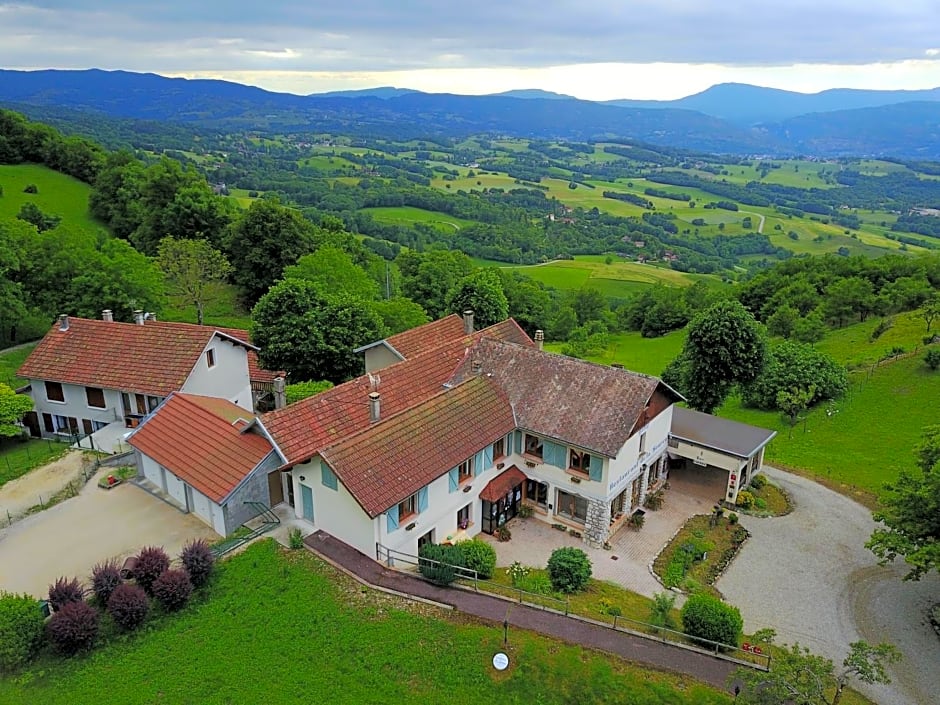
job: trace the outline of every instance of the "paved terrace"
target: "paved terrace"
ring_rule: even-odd
[[[552,638],[611,653],[636,663],[685,674],[720,688],[726,688],[726,680],[737,664],[710,655],[635,636],[555,613],[505,601],[496,597],[454,588],[444,588],[432,585],[414,576],[387,568],[322,530],[305,537],[305,545],[312,551],[338,568],[369,585],[449,606],[463,613],[500,625],[505,619],[513,626],[542,634]]]

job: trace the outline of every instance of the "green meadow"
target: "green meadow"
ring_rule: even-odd
[[[0,165],[0,185],[3,189],[3,194],[0,198],[0,219],[15,217],[25,203],[35,203],[45,214],[60,216],[63,224],[103,231],[103,226],[94,220],[88,209],[88,200],[91,189],[87,184],[43,166],[28,164],[19,165]],[[24,193],[24,188],[30,184],[36,185],[38,193],[34,194]]]
[[[608,365],[619,364],[630,370],[659,377],[667,364],[681,351],[687,332],[683,329],[658,338],[643,338],[639,332],[610,334],[608,345],[602,350],[585,358],[592,362]],[[549,343],[544,346],[547,351],[561,353],[564,343]]]
[[[361,212],[370,214],[376,221],[393,225],[412,225],[416,223],[426,223],[452,232],[466,226],[473,225],[474,221],[459,218],[443,213],[407,206],[399,206],[397,207],[383,207],[363,208]]]

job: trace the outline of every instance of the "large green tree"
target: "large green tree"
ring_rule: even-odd
[[[508,301],[503,290],[502,282],[497,272],[491,268],[481,268],[460,280],[447,296],[447,307],[451,313],[460,313],[466,310],[473,310],[475,317],[476,328],[484,328],[508,318]]]
[[[844,393],[848,385],[848,377],[845,367],[836,362],[831,356],[806,344],[785,341],[770,347],[765,367],[762,373],[749,384],[743,387],[743,400],[746,405],[768,410],[781,408],[777,402],[779,393],[812,389],[813,393],[806,401],[809,406],[821,400],[836,398]]]
[[[459,281],[473,272],[474,266],[469,257],[461,252],[450,250],[432,250],[425,252],[403,251],[396,259],[402,278],[402,294],[419,304],[434,318],[439,318],[451,312],[447,300],[448,294],[455,288]]]
[[[379,288],[377,284],[363,268],[355,263],[351,255],[340,247],[333,245],[323,245],[314,252],[300,257],[295,264],[284,267],[284,278],[304,279],[315,284],[327,295],[343,294],[365,300],[376,300],[379,295]]]
[[[874,531],[866,546],[878,556],[883,564],[902,556],[910,568],[904,580],[917,580],[932,570],[940,570],[940,424],[924,428],[921,442],[915,449],[917,471],[902,470],[897,480],[886,485],[886,492],[880,499],[881,509],[874,514],[874,518],[883,525]]]
[[[287,370],[292,382],[323,380],[339,383],[362,373],[363,357],[353,351],[356,347],[384,338],[386,333],[381,319],[368,302],[345,296],[327,297],[316,284],[305,280],[287,279],[276,284],[259,300],[252,313],[252,341],[260,347],[259,359],[266,368]]]
[[[226,249],[229,260],[233,267],[233,279],[241,289],[246,300],[254,304],[280,278],[285,267],[296,263],[300,257],[313,251],[317,244],[317,228],[297,211],[283,206],[277,199],[261,199],[254,202],[234,225]]]
[[[0,383],[0,437],[14,437],[22,434],[23,429],[19,424],[25,414],[33,409],[33,401],[28,395],[18,394],[6,384]]]
[[[682,351],[669,365],[663,374],[663,379],[683,393],[692,408],[710,413],[720,406],[735,385],[748,385],[763,372],[767,358],[766,331],[738,301],[726,300],[717,303],[696,315],[688,326],[688,335]]]
[[[214,248],[208,241],[200,239],[187,239],[163,238],[158,248],[156,263],[165,276],[167,287],[167,294],[195,307],[198,325],[203,325],[205,305],[219,295],[221,286],[231,270],[231,266],[223,254]]]

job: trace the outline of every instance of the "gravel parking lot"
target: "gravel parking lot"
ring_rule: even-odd
[[[904,652],[904,660],[892,668],[892,685],[860,688],[880,705],[922,705],[936,701],[936,680],[940,667],[940,643],[926,619],[926,607],[940,599],[940,577],[935,574],[918,582],[903,582],[904,564],[881,567],[864,545],[875,525],[867,508],[808,479],[768,468],[767,476],[791,495],[796,509],[785,517],[764,519],[742,516],[741,522],[753,534],[717,585],[727,600],[741,609],[747,632],[768,626],[776,629],[779,643],[799,643],[840,663],[852,641],[891,642]]]

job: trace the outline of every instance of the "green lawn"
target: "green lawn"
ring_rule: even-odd
[[[26,383],[26,379],[16,377],[16,372],[35,347],[35,344],[30,344],[11,350],[0,350],[0,383],[6,384],[14,389]]]
[[[60,443],[42,439],[31,439],[26,441],[7,439],[0,439],[0,487],[32,470],[45,464],[63,455],[69,448],[68,443]]]
[[[102,231],[104,227],[93,219],[88,209],[88,200],[91,189],[87,184],[43,166],[31,164],[0,165],[0,184],[3,188],[3,195],[0,199],[0,220],[16,216],[23,204],[30,202],[36,204],[45,214],[60,216],[65,224]],[[35,184],[38,190],[37,194],[27,194],[22,191],[29,184]]]
[[[498,674],[491,666],[492,655],[502,649],[503,630],[370,591],[336,572],[304,551],[286,553],[272,541],[265,541],[224,562],[207,598],[176,616],[157,618],[152,627],[132,636],[118,638],[89,655],[65,661],[46,656],[19,677],[0,680],[0,701],[6,705],[148,703],[219,705],[233,703],[450,703],[461,701],[512,703],[621,703],[678,705],[730,703],[732,697],[683,677],[640,669],[619,660],[512,629],[509,636],[510,670]]]
[[[626,369],[652,375],[659,375],[667,364],[680,352],[687,332],[683,329],[657,338],[643,338],[639,332],[612,334],[608,348],[599,354],[586,359],[596,363],[609,365],[615,363],[622,364]],[[558,343],[545,344],[545,349],[554,352],[560,352],[564,344]]]
[[[475,224],[474,221],[458,218],[445,213],[436,212],[415,207],[403,206],[399,207],[377,207],[361,209],[361,212],[370,214],[376,221],[394,225],[412,225],[416,223],[425,223],[436,226],[443,230],[451,232],[467,226]]]
[[[204,315],[204,324],[244,329],[249,329],[251,322],[250,312],[245,311],[239,302],[237,288],[231,285],[223,285],[218,297],[206,305]],[[179,301],[169,301],[163,311],[160,320],[193,323],[197,323],[197,316],[194,305],[185,305]]]

